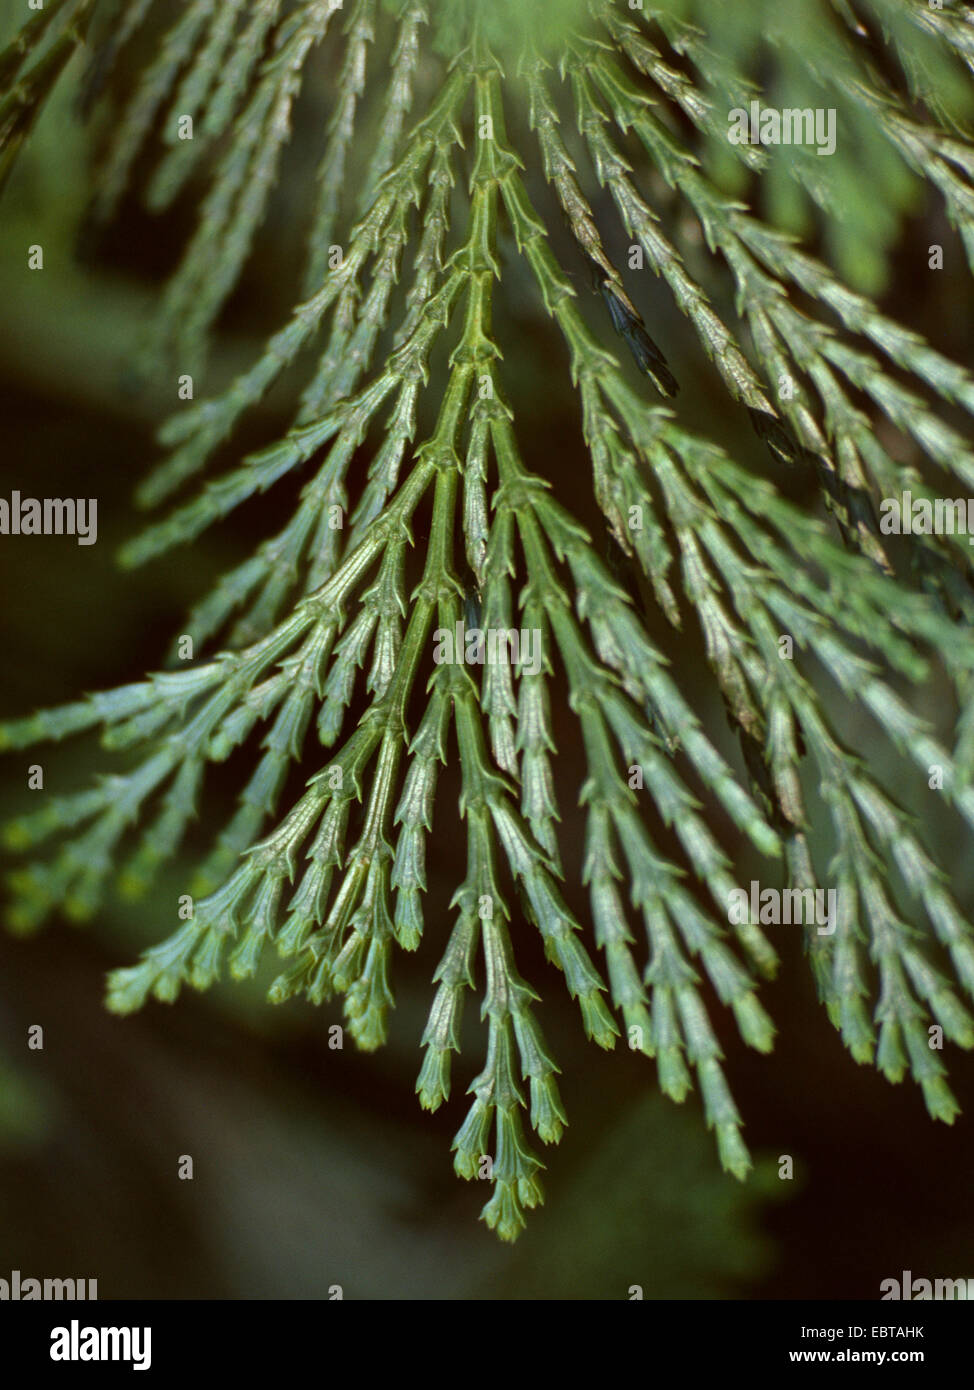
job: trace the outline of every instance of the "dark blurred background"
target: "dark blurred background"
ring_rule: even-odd
[[[743,1186],[721,1172],[695,1096],[681,1108],[658,1098],[653,1065],[621,1048],[609,1056],[585,1044],[576,1011],[523,921],[512,923],[520,969],[542,994],[541,1019],[559,1062],[570,1126],[559,1148],[547,1153],[546,1200],[515,1247],[503,1247],[476,1217],[488,1193],[453,1176],[449,1144],[467,1109],[463,1091],[480,1068],[485,1036],[471,998],[451,1104],[429,1117],[413,1096],[431,982],[452,922],[448,905],[463,844],[454,767],[443,777],[432,841],[426,939],[415,957],[397,956],[393,982],[397,1000],[387,1048],[372,1056],[328,1049],[328,1024],[341,1022],[340,1006],[265,1005],[267,975],[120,1020],[102,1010],[104,974],[173,930],[175,898],[232,807],[238,767],[215,770],[200,822],[151,895],[137,905],[113,901],[84,929],[57,920],[29,940],[0,933],[0,1274],[98,1278],[100,1298],[326,1297],[335,1284],[350,1298],[625,1298],[636,1284],[647,1298],[877,1298],[880,1281],[908,1269],[929,1277],[974,1278],[972,1058],[946,1055],[963,1114],[950,1130],[928,1120],[919,1090],[854,1065],[817,1003],[798,936],[777,939],[783,969],[763,998],[781,1031],[771,1058],[748,1053],[717,1003],[713,1010],[757,1170]],[[137,381],[129,369],[159,289],[192,228],[199,183],[162,219],[145,215],[134,190],[111,229],[78,245],[97,155],[113,115],[83,125],[74,113],[75,68],[41,122],[0,204],[0,493],[99,498],[98,545],[82,549],[69,537],[0,538],[2,717],[11,717],[158,670],[190,604],[286,518],[295,490],[276,493],[149,567],[121,576],[115,549],[140,523],[131,491],[157,453],[153,429],[174,405],[172,377]],[[536,310],[533,290],[504,233],[504,286],[496,324],[525,458],[601,538],[563,346]],[[325,55],[309,77],[278,190],[239,289],[223,316],[204,390],[216,389],[250,358],[291,304],[332,69]],[[940,276],[918,276],[929,243],[954,237],[931,200],[904,229],[881,304],[958,361],[968,361],[973,296],[960,256]],[[657,281],[647,274],[629,287],[682,382],[678,414],[759,471],[773,468]],[[974,910],[970,843],[933,793],[907,789],[890,749],[857,711],[837,706],[836,725],[918,816],[967,913]],[[48,793],[77,788],[108,756],[74,742],[3,758],[0,813],[30,810],[26,764],[41,761]],[[694,631],[675,639],[659,622],[653,630],[716,742],[739,765]],[[584,823],[573,802],[584,770],[572,715],[556,712],[564,862],[579,864]],[[287,428],[292,397],[274,394],[234,440],[237,454]],[[742,882],[764,871],[716,808],[708,808]],[[590,321],[599,325],[599,302],[555,226],[555,246],[575,275]],[[937,683],[923,697],[945,737],[953,709]],[[781,484],[794,499],[815,506],[813,479],[788,475]],[[704,277],[709,265],[686,225],[679,242]],[[27,245],[44,245],[44,271],[27,271]],[[119,96],[131,82],[138,47],[116,77]],[[27,1050],[29,1025],[44,1025],[44,1051]],[[178,1158],[193,1155],[194,1181],[177,1180]],[[778,1180],[778,1156],[794,1157],[794,1180]],[[616,226],[610,203],[595,199],[602,226]],[[569,895],[581,922],[589,920],[583,894]],[[624,263],[622,238],[608,234],[609,249]],[[734,321],[726,285],[717,310]],[[661,211],[670,195],[652,186]]]

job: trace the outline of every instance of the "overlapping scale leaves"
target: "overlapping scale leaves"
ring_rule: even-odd
[[[205,177],[197,229],[161,300],[154,362],[197,374],[271,201],[303,89],[331,82],[310,217],[303,296],[251,364],[223,391],[185,405],[161,430],[166,455],[139,487],[140,504],[168,509],[123,549],[127,566],[168,553],[288,477],[302,480],[291,520],[200,600],[184,628],[196,656],[138,682],[3,726],[7,751],[94,731],[126,767],[7,825],[6,843],[23,855],[56,839],[57,847],[13,871],[12,926],[28,932],[55,910],[89,918],[112,882],[134,898],[178,849],[204,803],[208,768],[246,745],[256,757],[235,809],[185,890],[193,907],[169,937],[109,979],[108,1006],[120,1013],[256,971],[268,951],[281,959],[269,998],[342,999],[347,1028],[365,1050],[387,1039],[398,951],[423,951],[435,982],[416,1091],[429,1110],[449,1102],[465,1002],[478,988],[486,1052],[453,1146],[459,1175],[493,1179],[484,1219],[508,1240],[543,1196],[537,1143],[556,1144],[567,1121],[538,992],[518,970],[527,933],[538,933],[595,1043],[642,1050],[675,1101],[698,1089],[725,1168],[742,1177],[750,1165],[713,1015],[728,1009],[747,1045],[769,1051],[775,1030],[758,997],[778,954],[759,924],[728,920],[737,872],[717,819],[768,860],[768,875],[799,889],[835,884],[842,909],[831,937],[808,930],[806,948],[822,1002],[856,1060],[919,1082],[932,1115],[950,1122],[957,1110],[929,1026],[962,1048],[974,1046],[974,933],[913,821],[837,733],[832,701],[861,706],[918,779],[940,768],[943,795],[974,829],[974,597],[964,536],[916,536],[914,574],[898,576],[876,520],[876,500],[906,490],[932,497],[934,470],[972,488],[974,380],[870,299],[920,180],[928,180],[974,265],[974,148],[969,137],[974,36],[963,7],[798,0],[729,29],[714,0],[626,8],[606,0],[568,0],[541,26],[519,5],[386,0],[185,0],[130,95],[99,173],[92,217],[107,221],[133,182],[155,212]],[[611,552],[572,516],[522,448],[491,307],[526,278],[562,349],[562,385],[587,446]],[[102,99],[134,33],[164,22],[149,0],[129,4],[115,27],[90,0],[51,0],[0,53],[0,178],[6,174],[61,70],[82,67],[86,102]],[[705,391],[730,396],[783,480],[804,468],[823,498],[815,515],[686,422],[676,351],[643,316],[638,276],[609,258],[620,231],[663,285],[708,361]],[[835,105],[856,137],[829,161],[726,142],[724,110],[760,96],[754,55],[765,41],[794,105]],[[645,604],[700,635],[740,751],[723,755],[652,637]],[[441,771],[458,762],[466,852],[447,924],[423,911]],[[307,374],[291,427],[277,442],[197,479],[275,383],[302,363]],[[571,854],[560,831],[552,709],[567,701],[585,753],[583,853]],[[461,622],[539,634],[541,659],[480,666],[433,660],[435,640]],[[949,748],[917,711],[934,667],[954,683],[959,719]],[[815,786],[832,828],[832,859],[815,862],[805,800]],[[881,193],[837,217],[863,145]],[[807,253],[793,232],[814,206],[825,219],[831,265]],[[579,260],[563,265],[547,217],[559,206]],[[897,431],[931,470],[902,464],[887,442]],[[567,904],[572,878],[586,889],[580,921]],[[512,112],[531,143],[515,145],[505,132]],[[288,803],[288,772],[299,766],[305,789]],[[871,62],[864,39],[886,45],[886,65]]]

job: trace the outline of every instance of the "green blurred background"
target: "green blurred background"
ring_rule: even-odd
[[[652,1064],[621,1049],[607,1056],[585,1044],[573,1005],[523,923],[513,923],[521,971],[543,995],[543,1023],[559,1061],[570,1126],[559,1148],[547,1153],[546,1200],[515,1247],[502,1247],[476,1218],[487,1191],[454,1178],[448,1145],[466,1110],[462,1092],[479,1069],[485,1036],[470,1002],[452,1102],[433,1117],[419,1111],[413,1092],[432,977],[451,923],[448,903],[462,846],[454,768],[443,779],[434,832],[426,941],[414,958],[398,957],[390,1045],[372,1057],[328,1049],[328,1025],[341,1021],[340,1006],[265,1005],[266,977],[120,1020],[102,1010],[103,975],[173,929],[175,898],[231,807],[243,761],[218,770],[194,834],[144,903],[111,902],[84,930],[58,920],[31,940],[0,935],[0,1273],[98,1278],[100,1298],[324,1298],[336,1283],[348,1298],[625,1298],[636,1284],[647,1298],[877,1298],[880,1281],[907,1269],[931,1277],[974,1277],[974,1209],[972,1202],[974,1067],[969,1056],[947,1057],[964,1114],[951,1131],[928,1120],[919,1091],[853,1065],[817,1004],[798,937],[781,936],[782,974],[764,998],[782,1033],[770,1059],[747,1053],[715,1003],[728,1074],[758,1167],[744,1186],[721,1174],[695,1098],[681,1108],[658,1098]],[[197,183],[165,218],[148,218],[133,192],[111,229],[78,245],[98,152],[113,114],[84,125],[75,115],[76,59],[0,203],[0,493],[99,498],[99,543],[82,549],[71,538],[0,538],[4,718],[157,670],[188,606],[286,516],[294,493],[269,497],[145,570],[121,576],[113,552],[139,523],[132,488],[158,452],[152,431],[175,404],[172,377],[139,379],[130,370],[158,291],[192,228]],[[205,390],[216,389],[247,361],[292,302],[333,65],[324,54],[308,79],[280,184],[241,285],[223,317]],[[560,495],[600,535],[563,347],[537,312],[529,283],[505,234],[503,303],[496,320],[527,463],[557,479]],[[974,303],[960,257],[938,278],[914,273],[930,241],[953,238],[932,200],[902,230],[881,304],[959,361],[967,360]],[[658,283],[647,274],[630,288],[683,384],[678,414],[762,472],[771,467]],[[6,756],[0,766],[0,813],[27,810],[26,764],[41,761],[47,793],[73,789],[107,761],[90,744]],[[693,632],[676,640],[659,623],[654,630],[715,739],[738,762]],[[968,913],[972,912],[972,857],[955,821],[919,788],[911,797]],[[580,862],[583,821],[572,803],[583,772],[571,715],[556,715],[564,861]],[[839,710],[839,728],[902,799],[907,794],[889,750],[855,711]],[[287,428],[293,396],[276,391],[234,442],[238,453]],[[761,870],[723,817],[713,815],[743,883]],[[928,712],[946,730],[951,706],[934,686]],[[679,226],[679,244],[709,274],[689,226]],[[813,506],[812,480],[788,477],[790,495]],[[115,78],[118,97],[133,80],[139,46]],[[27,246],[44,245],[44,271],[27,271]],[[44,1025],[45,1050],[27,1050],[27,1027]],[[194,1181],[177,1180],[181,1154],[194,1156]],[[795,1179],[778,1180],[778,1157],[793,1156]],[[591,293],[583,270],[566,255],[583,297]],[[616,225],[605,197],[595,199],[602,225]],[[733,320],[732,306],[716,292],[717,309]],[[585,898],[570,898],[584,924]]]

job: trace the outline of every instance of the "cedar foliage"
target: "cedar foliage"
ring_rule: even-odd
[[[627,1044],[655,1059],[661,1091],[681,1102],[697,1084],[724,1168],[742,1178],[751,1166],[710,1012],[727,1007],[747,1045],[768,1052],[775,1029],[757,994],[778,956],[759,924],[727,922],[735,868],[713,825],[718,808],[791,888],[837,887],[840,917],[832,937],[807,928],[806,953],[821,1001],[856,1061],[920,1084],[931,1116],[950,1122],[957,1111],[929,1025],[963,1048],[974,1046],[974,934],[917,827],[834,730],[842,698],[868,710],[915,779],[941,768],[944,798],[974,827],[974,597],[966,536],[914,535],[907,562],[877,524],[879,499],[974,488],[974,457],[963,429],[974,409],[974,379],[874,302],[904,220],[925,181],[974,269],[974,24],[962,5],[893,0],[766,3],[461,0],[187,0],[177,5],[47,0],[0,54],[0,178],[5,178],[55,82],[73,59],[84,109],[108,100],[115,60],[165,10],[163,26],[94,177],[93,226],[108,223],[133,185],[154,213],[202,185],[197,227],[160,299],[150,368],[206,379],[207,347],[248,261],[278,179],[295,108],[324,51],[335,74],[308,232],[303,297],[230,388],[181,406],[160,431],[166,454],[137,489],[140,506],[168,509],[123,548],[126,567],[169,553],[288,476],[303,479],[292,518],[201,599],[185,625],[196,659],[1,727],[8,751],[93,730],[125,767],[6,826],[6,844],[22,853],[58,836],[57,850],[13,872],[12,927],[32,931],[55,910],[89,918],[111,882],[136,897],[179,847],[200,807],[207,769],[250,742],[253,771],[191,885],[193,916],[109,981],[108,1006],[119,1013],[255,972],[270,947],[283,961],[269,999],[342,997],[347,1029],[364,1050],[386,1040],[397,950],[439,955],[417,1091],[430,1111],[449,1100],[462,1011],[481,969],[487,1054],[454,1143],[456,1173],[472,1179],[491,1154],[493,1193],[482,1215],[507,1240],[542,1197],[534,1141],[557,1143],[566,1120],[535,988],[517,970],[518,939],[536,930],[599,1047]],[[574,404],[610,546],[584,529],[521,450],[492,311],[515,279],[515,256],[563,345],[562,386]],[[771,480],[678,414],[679,381],[637,307],[637,276],[609,258],[618,230],[664,285],[710,361],[708,391],[729,393],[766,448]],[[722,755],[649,631],[648,602],[675,628],[698,627],[741,754]],[[448,927],[425,918],[426,862],[441,770],[458,762],[467,852]],[[752,101],[839,110],[837,153],[728,143],[727,111]],[[433,663],[434,634],[463,618],[541,632],[542,667]],[[585,746],[585,840],[579,873],[558,829],[551,708],[568,702]],[[201,477],[273,386],[295,370],[305,375],[290,429],[270,445]],[[933,672],[955,690],[957,723],[945,743],[919,712]],[[832,855],[815,861],[806,802],[815,784],[832,826]],[[773,482],[810,469],[823,499],[818,513],[795,506]],[[555,205],[598,294],[586,296],[556,250]],[[566,872],[587,887],[589,919],[577,922],[561,894]],[[823,259],[787,229],[819,224]],[[676,832],[680,863],[656,848],[661,826]],[[307,782],[291,805],[282,796],[295,763]]]

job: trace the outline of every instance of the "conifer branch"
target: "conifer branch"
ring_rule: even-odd
[[[121,551],[129,567],[169,553],[280,483],[296,486],[290,519],[195,603],[165,672],[0,726],[5,751],[92,733],[122,768],[8,823],[4,840],[18,854],[53,849],[12,873],[12,928],[28,933],[57,911],[88,919],[112,882],[129,899],[146,893],[208,807],[208,769],[257,744],[234,810],[186,882],[192,915],[108,981],[108,1007],[121,1015],[229,977],[252,979],[269,950],[282,960],[268,999],[341,1000],[348,1034],[367,1052],[389,1037],[398,951],[432,950],[437,960],[416,1091],[424,1110],[448,1104],[465,1000],[481,978],[484,1057],[453,1143],[456,1174],[493,1182],[482,1218],[511,1241],[544,1197],[531,1136],[555,1145],[567,1122],[538,992],[520,972],[531,930],[563,977],[587,1037],[609,1052],[620,1038],[655,1064],[661,1091],[681,1103],[697,1085],[723,1168],[743,1179],[752,1164],[728,1082],[718,1014],[728,1009],[744,1045],[768,1053],[776,1030],[760,999],[761,981],[793,963],[760,914],[731,914],[745,842],[800,896],[831,883],[838,903],[826,934],[804,922],[805,951],[826,1014],[856,1061],[918,1082],[931,1115],[950,1124],[959,1112],[930,1033],[974,1049],[974,934],[919,826],[839,733],[843,705],[868,716],[907,777],[937,775],[946,805],[974,830],[974,589],[965,534],[916,534],[909,574],[877,518],[877,504],[906,491],[932,505],[939,475],[974,488],[974,377],[847,282],[851,243],[869,229],[864,278],[884,262],[919,180],[936,190],[974,268],[974,156],[956,76],[974,63],[973,32],[959,9],[869,0],[900,76],[863,60],[860,11],[804,1],[764,34],[745,13],[741,41],[769,44],[772,90],[835,95],[848,129],[875,156],[878,197],[837,216],[862,169],[847,149],[833,162],[726,140],[725,111],[764,97],[742,52],[709,42],[706,2],[628,12],[603,0],[564,0],[539,16],[519,4],[355,0],[338,19],[334,0],[187,0],[134,87],[95,185],[95,219],[112,217],[153,142],[163,148],[139,183],[153,213],[206,182],[195,233],[163,295],[144,369],[200,373],[268,209],[302,89],[330,72],[329,119],[313,152],[303,297],[228,389],[183,406],[159,431],[166,455],[137,490],[140,506],[172,505]],[[526,284],[578,421],[608,539],[608,559],[529,455],[496,310]],[[112,87],[112,68],[152,6],[136,0],[109,35],[94,0],[53,0],[0,51],[0,182],[68,60],[90,33],[89,102]],[[771,459],[771,480],[688,418],[685,353],[647,310],[634,270],[646,263],[677,310],[716,402],[743,408]],[[465,867],[455,874],[449,929],[425,916],[434,815],[443,815],[440,771],[457,763]],[[554,711],[564,703],[577,730],[585,844],[573,853],[562,826]],[[273,388],[295,385],[286,429],[259,451],[234,450],[238,428]],[[687,642],[700,641],[706,680],[685,691],[656,638],[655,608]],[[924,685],[938,672],[957,692],[957,726],[948,740],[924,715]],[[464,656],[463,629],[537,642],[498,661]],[[817,258],[782,223],[817,207],[826,235]],[[547,217],[559,211],[594,292],[582,294]],[[716,692],[738,745],[726,755],[702,718]],[[813,483],[825,515],[783,495],[796,478]],[[768,199],[759,216],[743,198],[752,178]],[[828,834],[808,807],[816,783]],[[200,477],[225,445],[229,466]],[[628,237],[629,265],[611,249]]]

